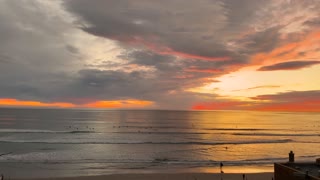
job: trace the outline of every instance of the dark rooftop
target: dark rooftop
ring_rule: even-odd
[[[306,174],[307,173],[312,176],[317,177],[319,177],[320,173],[320,164],[314,163],[309,163],[311,162],[306,163],[300,162],[302,163],[280,163],[282,164],[289,167]]]

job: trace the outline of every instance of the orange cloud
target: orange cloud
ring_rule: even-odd
[[[276,94],[268,95],[262,95],[250,98],[256,101],[238,101],[232,100],[228,101],[228,100],[216,102],[205,102],[197,103],[191,108],[194,110],[244,110],[267,111],[278,111],[301,112],[320,112],[320,91],[294,91],[292,92],[288,92]]]
[[[234,101],[227,101],[225,102],[208,102],[196,103],[192,108],[192,110],[226,110],[239,109],[239,106],[243,105],[243,103],[239,101],[240,102]]]
[[[31,101],[27,101],[8,98],[4,99],[0,99],[0,106],[17,107],[47,107],[68,108],[141,108],[145,107],[150,106],[154,103],[150,101],[137,100],[133,99],[124,100],[104,101],[96,101],[85,104],[76,104],[65,102],[50,102],[46,103],[46,102]]]
[[[90,103],[83,105],[84,107],[93,108],[141,108],[149,106],[153,104],[153,102],[149,101],[138,100],[132,99],[128,99],[130,100],[123,100],[105,101],[98,101]]]
[[[15,106],[20,107],[18,106],[29,107],[52,107],[67,108],[71,108],[77,106],[71,103],[61,102],[53,102],[47,103],[35,101],[26,101],[14,99],[6,98],[8,99],[0,99],[0,106]]]
[[[296,91],[276,94],[274,95],[262,95],[254,97],[252,99],[260,101],[265,101],[265,103],[262,102],[256,105],[252,110],[269,111],[297,111],[316,112],[320,112],[320,91]]]
[[[243,110],[264,111],[274,111],[281,112],[279,111],[298,112],[320,112],[320,99],[318,100],[309,101],[291,102],[282,103],[272,102],[265,102],[267,103],[260,102],[256,102],[234,101],[216,102],[212,102],[196,103],[193,107],[192,105],[192,110]]]
[[[285,111],[304,112],[320,112],[320,99],[318,100],[306,101],[298,102],[280,103],[272,103],[265,105],[261,105],[253,108],[250,110],[267,111]]]
[[[259,53],[252,56],[251,59],[254,65],[261,65],[272,64],[290,60],[301,59],[309,60],[314,59],[318,59],[320,54],[319,53],[318,48],[320,48],[319,43],[320,45],[320,32],[313,32],[305,36],[301,37],[301,40],[283,45],[267,53]]]

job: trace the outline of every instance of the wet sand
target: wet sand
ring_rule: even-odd
[[[222,174],[212,173],[181,173],[177,174],[120,174],[114,175],[94,176],[76,177],[54,178],[48,178],[36,179],[39,180],[243,180],[243,174],[235,173]],[[251,173],[249,174],[245,174],[246,176],[245,180],[272,180],[273,176],[273,173]],[[26,178],[22,180],[27,180]]]

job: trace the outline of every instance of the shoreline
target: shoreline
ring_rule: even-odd
[[[219,166],[211,166],[206,167],[191,167],[182,169],[172,168],[145,169],[144,170],[130,169],[120,169],[116,170],[107,168],[103,169],[97,169],[93,171],[81,170],[82,171],[77,170],[75,171],[71,169],[69,170],[66,169],[62,171],[52,171],[48,169],[44,171],[42,169],[27,171],[24,169],[20,169],[18,174],[16,168],[11,168],[8,172],[2,171],[5,176],[5,179],[30,180],[32,179],[39,180],[47,180],[51,179],[64,180],[83,179],[91,179],[95,180],[96,178],[101,179],[100,177],[107,177],[112,179],[116,176],[128,175],[131,177],[142,175],[146,176],[181,175],[185,174],[190,175],[208,174],[221,177],[220,170]],[[260,174],[273,174],[274,168],[269,165],[257,165],[235,166],[231,166],[224,164],[223,169],[225,177],[230,175],[228,174],[237,174],[242,176],[242,174]],[[117,176],[114,180],[120,180]],[[157,177],[152,177],[152,179],[157,179]],[[130,178],[123,178],[126,179],[132,179]]]
[[[149,179],[156,180],[219,180],[223,179],[224,180],[243,180],[243,174],[241,173],[222,173],[224,174],[218,173],[150,173],[146,174],[114,174],[108,175],[90,176],[68,177],[46,178],[27,178],[11,179],[14,180],[107,180],[105,179],[112,180],[151,180]],[[272,172],[263,172],[259,173],[246,173],[245,176],[247,180],[270,180],[274,177],[274,173]]]

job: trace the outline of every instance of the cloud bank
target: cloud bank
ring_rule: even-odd
[[[291,62],[286,62],[274,64],[269,66],[264,66],[258,69],[258,71],[267,71],[284,70],[295,70],[312,66],[320,63],[320,61],[289,61]]]
[[[54,1],[2,0],[0,4],[0,41],[0,99],[13,99],[17,102],[39,102],[47,104],[58,102],[66,102],[76,106],[105,104],[111,103],[124,105],[128,102],[147,102],[149,108],[170,109],[189,109],[197,103],[209,100],[213,106],[220,101],[221,95],[214,92],[201,93],[189,90],[217,82],[217,78],[247,67],[259,66],[259,71],[284,70],[298,70],[302,68],[317,65],[319,57],[319,14],[320,3],[315,1],[285,0],[270,1],[260,0],[246,0],[242,1],[224,0],[215,1],[207,0],[196,1],[188,0],[138,0],[134,1],[126,0],[58,0]],[[230,105],[239,105],[239,102]],[[228,108],[227,103],[223,108]]]

